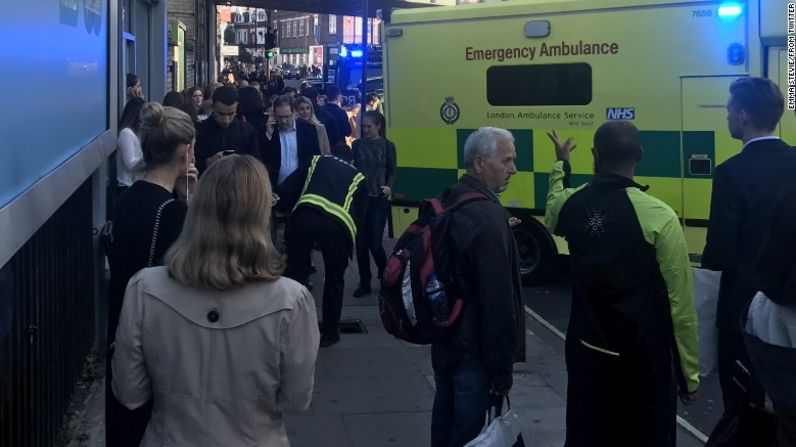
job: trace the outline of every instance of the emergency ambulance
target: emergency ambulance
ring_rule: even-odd
[[[668,203],[683,220],[693,263],[698,261],[704,246],[714,168],[741,149],[743,143],[730,137],[725,123],[729,84],[742,76],[768,76],[781,87],[786,98],[786,110],[778,133],[790,144],[796,144],[796,119],[788,107],[788,86],[793,87],[793,38],[788,35],[788,16],[793,17],[792,3],[785,0],[713,1],[673,0],[519,0],[496,3],[396,10],[384,22],[383,37],[387,131],[398,152],[398,177],[393,189],[392,231],[399,235],[417,215],[417,204],[455,183],[465,168],[462,151],[466,137],[477,127],[492,126],[510,129],[516,140],[518,172],[500,201],[523,223],[514,229],[520,249],[523,278],[531,282],[541,282],[556,270],[558,254],[566,254],[566,243],[550,234],[542,224],[548,185],[548,172],[556,156],[546,133],[555,129],[560,136],[574,136],[579,148],[572,154],[573,187],[589,181],[594,170],[590,148],[595,129],[606,120],[629,120],[639,128],[645,153],[636,173],[638,182],[650,186],[649,193]]]

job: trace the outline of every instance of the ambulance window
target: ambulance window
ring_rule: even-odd
[[[582,105],[589,104],[592,99],[592,71],[590,65],[583,63],[565,64],[525,65],[519,66],[492,66],[487,71],[487,98],[490,105],[497,106],[535,106],[558,105]]]

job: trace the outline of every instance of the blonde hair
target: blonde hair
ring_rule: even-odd
[[[308,98],[303,96],[298,96],[293,99],[292,108],[294,112],[298,112],[298,106],[302,104],[306,104],[310,107],[311,117],[308,121],[317,125],[322,123],[316,118],[312,101]]]
[[[284,262],[272,243],[269,230],[269,222],[273,198],[268,174],[261,162],[248,155],[231,155],[214,162],[203,174],[189,208],[181,234],[165,255],[165,263],[172,276],[181,283],[198,288],[224,290],[240,286],[254,280],[273,281],[280,277]]]
[[[177,150],[180,145],[193,143],[195,132],[194,124],[188,114],[174,107],[164,106],[155,102],[150,102],[143,105],[141,112],[142,125],[141,132],[141,147],[147,169],[166,164],[172,161]]]

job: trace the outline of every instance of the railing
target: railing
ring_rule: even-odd
[[[54,444],[84,362],[95,338],[94,253],[92,246],[92,188],[90,178],[73,194],[0,271],[0,446],[50,446]]]

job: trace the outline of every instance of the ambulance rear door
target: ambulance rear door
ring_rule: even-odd
[[[685,231],[689,249],[693,260],[698,260],[698,256],[703,251],[709,214],[713,175],[715,167],[740,151],[741,141],[732,139],[727,129],[726,108],[730,85],[739,76],[707,76],[705,77],[685,77],[681,79],[682,131],[681,157],[683,170],[682,180],[683,206],[683,215],[685,222]]]

